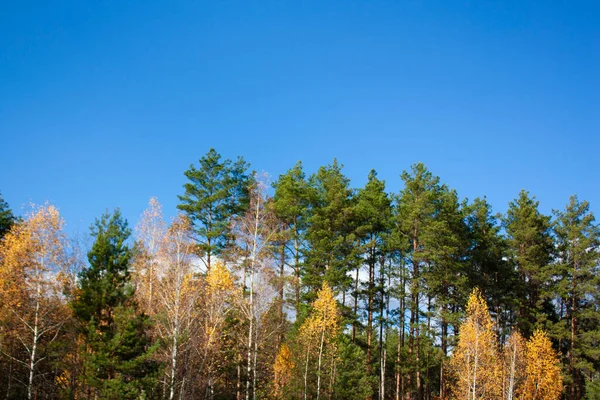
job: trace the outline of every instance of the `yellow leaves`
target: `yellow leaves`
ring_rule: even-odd
[[[559,399],[562,389],[562,378],[560,372],[559,360],[546,333],[538,329],[527,343],[526,360],[526,379],[523,386],[522,397],[525,400],[554,400]]]
[[[558,400],[562,391],[562,380],[558,358],[547,335],[538,329],[527,343],[517,331],[513,333],[501,352],[497,350],[499,346],[485,301],[477,289],[470,296],[467,308],[467,317],[460,329],[458,344],[450,361],[450,374],[454,381],[451,395],[451,399],[473,399],[490,400],[511,399],[534,400]]]
[[[525,369],[526,365],[525,354],[526,349],[525,340],[519,332],[515,331],[511,335],[502,350],[503,384],[503,394],[504,398],[517,398],[517,394],[525,377]]]
[[[453,398],[460,399],[466,398],[473,399],[492,399],[499,398],[501,391],[501,371],[499,367],[496,336],[493,330],[493,324],[485,301],[477,288],[470,296],[467,307],[467,318],[461,327],[457,346],[454,351],[454,355],[450,361],[450,372],[456,382],[452,390]]]
[[[223,263],[217,262],[208,272],[206,276],[207,290],[207,294],[210,296],[224,292],[229,292],[234,286],[234,281],[232,276],[226,268]]]
[[[27,302],[26,298],[39,292],[44,296],[48,297],[57,294],[60,290],[59,283],[56,278],[65,264],[65,237],[62,231],[64,223],[57,210],[54,206],[46,204],[32,209],[24,221],[13,226],[0,245],[0,295],[4,304],[14,308],[22,308]],[[44,290],[34,290],[33,287],[42,288]]]
[[[288,345],[284,343],[280,348],[275,360],[273,368],[274,377],[272,395],[273,398],[281,398],[283,395],[283,389],[290,382],[295,365],[292,353]]]
[[[327,332],[329,336],[333,337],[339,332],[339,313],[337,301],[335,299],[334,294],[327,282],[323,282],[322,288],[318,293],[317,298],[313,304],[313,311],[300,328],[301,334],[309,340],[322,332]]]

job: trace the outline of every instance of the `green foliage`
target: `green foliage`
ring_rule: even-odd
[[[7,202],[3,198],[0,193],[0,239],[9,231],[11,227],[17,220],[17,219],[13,214]]]
[[[339,361],[336,367],[337,374],[334,393],[334,398],[341,400],[361,400],[368,398],[374,394],[372,388],[376,386],[376,378],[368,377],[364,368],[362,368],[366,361],[366,354],[360,347],[352,343],[348,337],[343,334],[338,344],[339,350]]]
[[[117,209],[112,215],[107,213],[94,223],[91,230],[95,241],[88,255],[90,266],[81,272],[78,292],[71,305],[76,317],[80,322],[82,333],[86,339],[83,351],[84,363],[84,379],[87,385],[96,391],[97,399],[135,399],[148,393],[155,386],[159,365],[150,358],[158,346],[152,344],[149,335],[149,321],[147,317],[137,312],[133,298],[133,288],[129,281],[129,267],[131,259],[131,252],[126,243],[130,233],[127,224]]]
[[[551,333],[562,346],[560,350],[565,357],[564,363],[568,366],[567,371],[571,377],[567,381],[567,393],[575,399],[585,391],[585,376],[595,375],[600,367],[600,352],[597,347],[600,342],[600,315],[598,308],[600,297],[598,289],[600,285],[600,228],[595,222],[594,214],[590,212],[588,203],[579,201],[577,196],[572,196],[564,212],[555,211],[556,220],[554,226],[556,246],[558,257],[552,267],[552,278],[555,282],[555,301],[559,304],[560,319],[553,325]]]
[[[506,253],[506,243],[500,232],[498,217],[492,214],[492,208],[485,198],[476,198],[465,210],[468,229],[468,248],[469,278],[471,287],[485,288],[484,295],[489,305],[493,317],[499,320],[500,324],[501,336],[507,337],[512,321],[501,311],[510,308],[514,299],[513,289],[518,283],[515,271],[511,264],[503,260]]]
[[[535,197],[530,197],[527,191],[521,190],[518,198],[509,204],[509,208],[503,222],[507,236],[508,254],[509,263],[518,276],[516,287],[513,291],[515,304],[510,308],[517,308],[517,326],[520,332],[526,337],[530,336],[537,325],[543,324],[545,316],[543,311],[547,307],[545,293],[552,290],[546,285],[550,282],[546,277],[546,270],[551,261],[553,246],[550,230],[550,217],[541,214],[538,210],[539,202],[535,201]]]
[[[292,267],[294,271],[294,302],[296,313],[300,313],[300,291],[301,287],[300,279],[305,246],[305,237],[310,210],[311,196],[311,189],[302,170],[302,163],[298,162],[294,167],[280,177],[273,185],[275,192],[273,199],[273,211],[282,224],[283,228],[277,240],[279,247],[283,246],[283,262]]]
[[[306,300],[311,301],[325,279],[336,291],[341,292],[349,288],[351,281],[347,274],[350,266],[355,265],[356,261],[354,225],[353,194],[349,186],[349,179],[342,174],[342,166],[335,159],[332,165],[320,168],[317,173],[312,176],[309,181],[314,194],[312,198],[312,211],[307,232],[307,240],[309,245],[303,277],[303,284],[307,287]]]
[[[193,224],[197,237],[200,255],[206,257],[205,263],[210,267],[212,256],[220,253],[226,246],[231,239],[228,226],[234,216],[242,214],[248,207],[249,201],[249,188],[252,182],[252,177],[247,172],[249,165],[240,156],[235,163],[228,159],[221,160],[221,155],[211,148],[208,153],[200,159],[198,169],[193,165],[184,173],[189,182],[184,184],[185,191],[184,195],[178,197],[181,203],[177,207],[189,217]]]

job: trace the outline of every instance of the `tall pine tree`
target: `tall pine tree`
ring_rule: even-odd
[[[150,358],[156,349],[148,335],[149,320],[145,315],[138,313],[133,298],[134,290],[130,282],[129,270],[131,259],[131,252],[126,243],[130,233],[127,223],[117,209],[112,215],[105,213],[91,228],[92,236],[96,239],[88,255],[89,267],[80,272],[79,290],[71,305],[76,318],[80,321],[82,332],[86,338],[84,352],[85,371],[83,378],[96,399],[133,399],[142,398],[154,388],[159,365]]]
[[[534,197],[530,197],[528,192],[523,190],[519,193],[519,197],[509,204],[509,208],[503,222],[507,237],[508,253],[508,261],[518,277],[514,292],[514,302],[513,309],[516,309],[516,323],[519,330],[525,337],[529,337],[533,332],[536,326],[543,324],[547,314],[551,313],[551,306],[545,295],[548,290],[549,281],[546,277],[547,267],[550,263],[553,249],[553,243],[550,233],[550,217],[541,214],[538,209],[539,202]]]
[[[556,237],[557,255],[556,262],[552,269],[553,275],[552,279],[557,282],[555,290],[559,319],[551,331],[560,344],[560,350],[565,358],[564,363],[567,367],[566,392],[570,399],[578,400],[584,397],[586,381],[598,380],[598,372],[600,368],[600,353],[598,349],[600,341],[600,229],[586,201],[580,202],[576,196],[572,196],[565,211],[555,211],[554,233]]]
[[[13,224],[17,220],[13,214],[7,202],[3,198],[0,193],[0,240],[8,232]]]
[[[193,225],[198,243],[199,254],[202,258],[207,268],[210,269],[212,261],[215,255],[219,255],[232,239],[228,228],[234,217],[242,214],[248,208],[249,198],[249,188],[253,176],[247,172],[250,165],[240,157],[234,162],[228,159],[222,160],[221,155],[212,148],[199,161],[199,169],[192,165],[184,174],[189,181],[184,184],[185,191],[184,195],[178,197],[181,202],[177,207],[189,217]]]

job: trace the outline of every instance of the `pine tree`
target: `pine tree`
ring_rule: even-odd
[[[462,229],[456,194],[440,183],[439,177],[433,175],[421,162],[412,166],[410,172],[404,171],[401,177],[405,185],[398,198],[398,209],[396,225],[396,236],[403,239],[410,246],[405,258],[410,266],[410,275],[407,282],[410,294],[409,304],[410,312],[410,323],[408,353],[411,373],[407,377],[407,389],[415,394],[416,399],[420,400],[423,392],[422,366],[422,342],[423,328],[420,321],[422,299],[426,297],[430,305],[434,296],[439,296],[439,312],[442,319],[442,347],[445,352],[449,310],[450,286],[461,282],[454,270],[456,261],[460,256],[458,230]]]
[[[509,204],[509,208],[503,222],[504,227],[507,235],[508,257],[511,267],[517,274],[518,280],[513,291],[513,300],[516,310],[516,322],[519,330],[526,338],[532,334],[536,326],[542,326],[546,317],[551,311],[551,306],[545,294],[550,291],[549,281],[546,277],[547,267],[550,263],[553,249],[553,243],[550,234],[550,218],[537,211],[539,203],[525,191],[521,191],[518,198]]]
[[[294,302],[296,313],[300,312],[301,269],[305,248],[305,237],[309,215],[310,197],[310,188],[302,168],[302,163],[298,162],[293,168],[279,178],[273,185],[275,192],[273,200],[273,209],[277,217],[284,225],[278,239],[281,248],[280,253],[280,267],[290,264],[294,272]]]
[[[234,217],[242,214],[248,208],[249,198],[249,188],[252,178],[247,172],[249,165],[240,156],[235,163],[228,159],[221,160],[221,155],[211,148],[208,153],[200,159],[198,169],[193,165],[184,173],[189,182],[184,184],[185,191],[184,195],[178,197],[181,203],[177,207],[185,213],[192,222],[198,242],[199,255],[203,257],[203,261],[209,270],[211,266],[212,258],[222,252],[232,238],[229,232],[228,227]]]
[[[13,214],[7,202],[3,198],[0,193],[0,241],[8,231],[9,231],[11,227],[17,220],[17,219]]]
[[[366,305],[367,315],[366,372],[367,376],[372,376],[372,356],[374,336],[374,316],[377,308],[379,312],[380,326],[383,327],[383,317],[385,274],[385,265],[388,254],[388,240],[391,228],[392,216],[391,200],[385,190],[385,183],[377,178],[377,173],[373,169],[369,174],[368,181],[364,188],[358,191],[356,198],[355,212],[358,220],[356,234],[361,246],[362,257],[365,261],[368,271],[368,279],[366,283]],[[353,319],[358,319],[357,310],[359,271],[357,267],[355,280],[354,307]],[[382,333],[380,329],[380,358],[383,354]],[[352,337],[354,338],[357,325],[354,321],[352,331]],[[377,296],[380,304],[376,305]],[[376,273],[380,275],[376,281]]]
[[[72,308],[81,325],[86,340],[84,349],[85,371],[83,378],[96,397],[102,399],[136,399],[154,388],[159,365],[150,358],[156,349],[147,333],[149,322],[147,317],[137,312],[133,299],[134,291],[130,281],[129,269],[131,258],[131,252],[126,242],[130,234],[127,224],[117,209],[112,215],[105,213],[91,228],[92,236],[96,239],[88,255],[89,267],[80,272],[79,290],[72,304]]]
[[[468,270],[470,286],[485,288],[485,297],[491,308],[490,311],[495,322],[496,330],[502,342],[508,335],[508,331],[511,324],[510,312],[514,298],[513,288],[518,284],[517,277],[510,263],[505,261],[506,243],[500,232],[501,228],[497,217],[493,215],[491,206],[486,199],[477,198],[466,208],[469,246],[468,253]]]
[[[589,211],[589,205],[586,201],[580,202],[576,196],[572,196],[564,212],[555,211],[556,220],[554,228],[558,258],[552,267],[553,279],[556,283],[556,299],[559,320],[553,326],[552,335],[559,343],[561,352],[565,357],[564,362],[567,366],[566,392],[570,399],[582,399],[585,393],[586,378],[591,379],[595,377],[600,367],[600,354],[597,349],[600,338],[600,296],[599,292],[600,282],[600,228],[595,222],[594,214]]]
[[[312,211],[307,232],[308,249],[303,272],[303,283],[306,287],[306,300],[310,301],[314,300],[314,296],[321,286],[323,281],[328,281],[331,287],[345,295],[350,286],[350,280],[347,273],[357,263],[356,242],[354,228],[353,193],[349,186],[349,180],[342,172],[342,166],[335,159],[332,165],[320,168],[310,179],[310,184],[314,192],[311,205]]]

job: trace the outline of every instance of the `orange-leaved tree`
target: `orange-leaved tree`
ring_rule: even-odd
[[[316,400],[320,398],[321,391],[324,361],[329,361],[329,371],[335,370],[334,364],[337,357],[337,339],[340,332],[339,313],[338,304],[334,296],[333,291],[326,281],[325,281],[317,295],[317,298],[312,305],[313,309],[312,312],[300,327],[299,340],[305,350],[304,381],[304,398],[307,398],[308,388],[308,379],[311,354],[316,352],[317,362],[317,367],[316,376],[317,380],[316,389]],[[330,372],[329,379],[330,392],[334,384],[334,373]]]
[[[502,351],[502,389],[503,399],[510,400],[519,398],[518,394],[521,392],[521,388],[525,378],[526,370],[526,347],[525,340],[518,331],[514,331],[510,336]]]
[[[520,399],[527,400],[555,400],[559,399],[563,388],[559,360],[556,352],[553,348],[550,340],[545,332],[537,329],[526,345],[526,377],[522,389]]]
[[[57,209],[53,206],[46,204],[33,210],[22,223],[13,226],[0,245],[0,298],[2,313],[2,322],[6,325],[7,341],[14,344],[11,348],[1,349],[4,355],[24,369],[24,373],[19,380],[26,387],[26,396],[30,399],[36,396],[39,382],[40,368],[51,352],[52,344],[57,338],[63,325],[70,315],[63,296],[60,276],[67,260],[65,249],[66,238],[62,230],[64,223]]]
[[[457,344],[449,364],[450,374],[454,381],[451,392],[451,399],[480,400],[497,399],[501,398],[501,372],[496,335],[493,329],[493,323],[489,313],[487,305],[479,290],[475,289],[470,296],[467,307],[467,318],[461,326]]]
[[[292,378],[295,365],[290,347],[285,343],[283,343],[280,348],[275,360],[273,368],[273,379],[271,395],[275,399],[282,399],[284,394],[284,389],[290,382]]]

